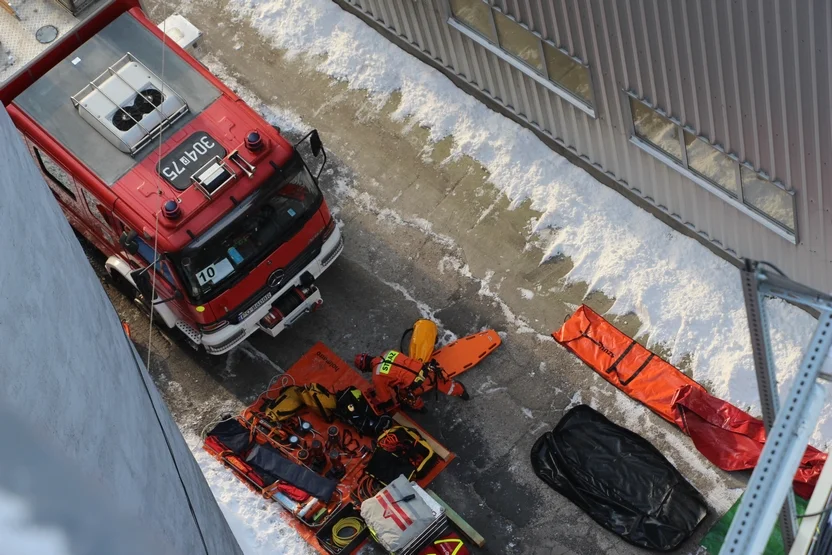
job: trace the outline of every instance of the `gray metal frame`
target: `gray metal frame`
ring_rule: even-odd
[[[763,303],[764,298],[759,292],[760,277],[757,273],[756,268],[746,261],[746,268],[742,273],[743,290],[755,369],[764,425],[767,435],[771,435],[771,429],[776,419],[777,409],[780,403],[776,377],[774,372],[768,319]],[[796,532],[796,524],[795,520],[796,510],[793,497],[789,494],[780,511],[780,524],[782,537],[787,551],[793,543]]]
[[[818,420],[825,398],[825,390],[817,381],[821,377],[821,370],[832,346],[832,297],[793,281],[764,264],[747,260],[742,275],[745,301],[764,422],[767,432],[767,440],[721,549],[720,555],[740,555],[762,552],[769,539],[771,528],[779,512],[781,529],[786,551],[790,550],[795,540],[796,522],[796,510],[792,493],[792,480],[808,443],[809,436]],[[820,318],[785,403],[779,410],[777,382],[763,300],[764,294],[820,310]]]

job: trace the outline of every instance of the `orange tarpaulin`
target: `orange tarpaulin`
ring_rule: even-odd
[[[717,466],[726,471],[745,470],[755,467],[765,441],[765,431],[762,421],[732,405],[711,395],[700,385],[671,365],[633,340],[583,304],[552,337],[572,352],[609,382],[628,395],[646,405],[660,416],[677,425],[691,437],[698,450]],[[827,455],[809,445],[794,480],[795,492],[808,499],[817,480]]]

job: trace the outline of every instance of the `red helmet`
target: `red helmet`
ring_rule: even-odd
[[[367,353],[361,353],[355,356],[354,363],[355,367],[364,372],[370,372],[372,369],[372,356]]]

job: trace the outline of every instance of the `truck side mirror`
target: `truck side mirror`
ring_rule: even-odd
[[[151,295],[152,297],[152,288],[147,269],[142,269],[140,270],[132,271],[130,275],[138,291],[150,302],[152,302]]]
[[[139,249],[138,243],[136,239],[138,234],[134,229],[129,231],[124,231],[120,237],[119,240],[120,245],[129,253],[134,255],[138,253]]]
[[[153,296],[153,287],[149,273],[152,269],[149,267],[143,269],[132,271],[130,275],[137,289],[142,295],[146,299],[150,300]],[[175,300],[179,300],[183,298],[183,295],[177,288],[169,298],[150,301],[147,302],[156,305],[166,303]]]
[[[310,145],[313,156],[318,157],[323,149],[323,145],[317,130],[313,130],[310,135]]]

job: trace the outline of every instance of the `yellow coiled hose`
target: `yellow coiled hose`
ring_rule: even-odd
[[[335,546],[339,548],[344,548],[354,539],[358,536],[361,531],[365,528],[365,524],[360,518],[354,517],[348,517],[342,519],[335,523],[332,529],[332,541]]]

